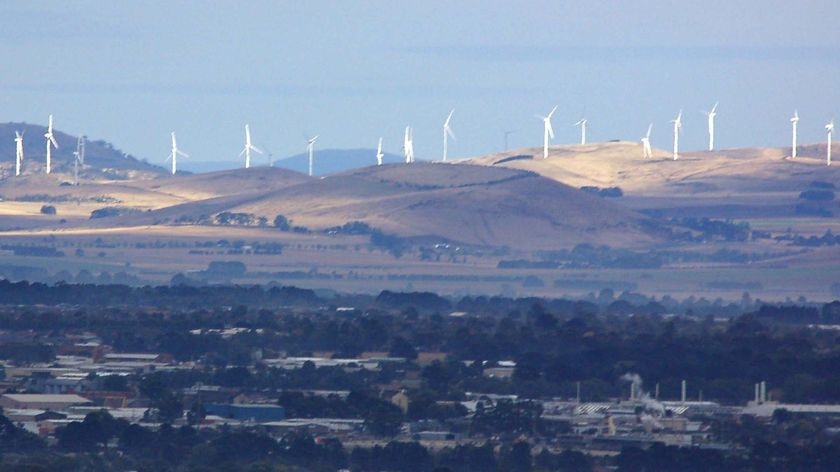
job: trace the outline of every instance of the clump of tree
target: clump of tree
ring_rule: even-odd
[[[307,227],[293,225],[291,220],[281,214],[277,214],[273,221],[273,226],[281,231],[291,232],[301,234],[307,234],[311,232]]]
[[[245,275],[247,271],[247,268],[245,264],[239,261],[213,261],[208,264],[206,272],[208,275],[230,277],[237,277]]]
[[[803,200],[820,202],[831,201],[835,200],[835,194],[832,190],[822,189],[815,189],[811,188],[813,189],[808,189],[800,193],[799,198]]]
[[[602,188],[595,186],[584,186],[580,188],[585,192],[604,198],[618,198],[623,196],[623,191],[618,187],[608,187]]]
[[[55,206],[51,205],[44,205],[40,208],[40,212],[41,214],[50,215],[55,215],[57,212]]]
[[[93,210],[90,215],[90,219],[106,218],[120,216],[139,212],[139,210],[133,208],[123,207],[104,207],[99,209]]]
[[[215,216],[214,220],[216,224],[227,226],[252,226],[258,223],[258,219],[253,213],[233,212],[224,211]]]
[[[362,235],[370,234],[375,230],[369,224],[359,221],[352,221],[340,226],[336,226],[325,229],[324,232],[328,234]]]

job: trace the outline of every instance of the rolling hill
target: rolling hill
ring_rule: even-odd
[[[840,213],[839,202],[826,202],[803,212],[799,195],[814,182],[840,187],[840,163],[829,167],[825,165],[826,145],[799,146],[799,158],[788,158],[789,148],[757,148],[727,149],[709,152],[683,152],[675,162],[670,152],[654,148],[652,159],[643,159],[640,143],[620,141],[583,145],[551,146],[548,159],[542,159],[542,148],[523,149],[465,160],[473,164],[527,170],[575,187],[619,187],[625,195],[618,202],[632,209],[650,211],[663,216],[679,217],[684,216],[718,218],[785,218],[819,213],[828,215]]]
[[[101,140],[86,140],[85,165],[80,168],[80,180],[123,180],[156,177],[167,172],[163,168],[138,159],[121,151],[108,142]],[[0,123],[0,178],[14,177],[15,145],[15,130],[24,134],[24,150],[23,175],[39,174],[44,172],[45,158],[46,154],[44,136],[47,127],[23,123]],[[69,135],[54,128],[54,134],[59,147],[52,151],[52,174],[55,179],[71,180],[73,175],[74,151],[76,151],[78,137]]]
[[[194,221],[223,212],[246,213],[272,221],[279,213],[292,220],[294,224],[317,230],[359,221],[390,234],[419,240],[449,242],[489,247],[509,246],[517,248],[540,249],[570,247],[580,243],[607,244],[611,246],[642,246],[661,240],[662,234],[655,223],[643,216],[613,203],[529,172],[475,165],[416,163],[412,165],[393,165],[375,166],[334,175],[271,191],[222,197],[184,204],[125,219],[121,224],[148,224],[152,222]]]
[[[590,186],[608,187],[616,186],[633,195],[670,196],[685,194],[729,195],[745,193],[798,192],[815,180],[840,182],[840,164],[830,167],[825,166],[825,145],[800,146],[798,159],[788,159],[789,148],[755,148],[729,149],[707,152],[681,152],[679,160],[674,161],[670,152],[654,148],[652,160],[642,159],[641,145],[634,142],[621,141],[581,145],[551,146],[547,160],[542,158],[542,149],[533,148],[516,150],[468,159],[467,163],[513,168],[531,171],[575,187]]]
[[[313,175],[326,175],[354,169],[367,167],[376,164],[376,149],[316,149],[314,153]],[[303,173],[308,173],[308,153],[301,153],[274,161],[273,166],[292,170]],[[383,163],[400,163],[404,162],[403,156],[384,152]]]

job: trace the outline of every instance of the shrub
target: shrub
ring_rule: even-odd
[[[41,214],[50,215],[54,215],[57,213],[55,207],[51,205],[44,205],[40,208],[40,212]]]

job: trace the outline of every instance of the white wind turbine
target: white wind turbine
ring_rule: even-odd
[[[314,150],[314,142],[318,139],[319,135],[317,135],[307,140],[308,164],[308,175],[313,177]]]
[[[715,125],[716,109],[719,103],[717,101],[711,110],[712,111],[702,112],[707,115],[708,121],[708,125],[709,143],[708,150],[713,152],[714,148]]]
[[[79,166],[84,164],[85,152],[86,136],[79,136],[77,143],[77,148],[74,152],[74,185],[78,185],[78,174]]]
[[[581,129],[581,139],[580,144],[585,146],[586,142],[586,134],[588,125],[588,121],[586,118],[581,118],[577,123],[576,121],[575,126],[579,126]]]
[[[410,126],[405,127],[404,144],[403,149],[404,147],[405,163],[409,164],[414,162],[413,135],[413,131]]]
[[[675,120],[671,120],[674,125],[674,137],[673,156],[673,160],[677,160],[679,156],[679,136],[682,127],[681,120],[682,111],[681,110]]]
[[[645,136],[641,138],[641,142],[643,146],[643,157],[646,159],[652,158],[652,151],[650,143],[650,137],[652,129],[652,123],[650,123],[647,132]]]
[[[18,131],[15,131],[16,154],[15,169],[15,175],[19,176],[21,172],[21,168],[22,162],[24,158],[23,145],[23,135],[25,131],[22,133]]]
[[[383,164],[383,160],[384,154],[382,151],[382,145],[383,139],[384,138],[380,137],[378,143],[377,151],[376,156],[377,162],[377,166],[381,166]]]
[[[551,118],[558,106],[555,106],[547,116],[543,116],[537,115],[537,117],[543,120],[544,126],[544,137],[543,156],[545,160],[548,155],[549,138],[554,139],[554,134],[553,129],[551,123]]]
[[[166,161],[171,161],[171,171],[172,175],[175,175],[177,171],[177,158],[179,155],[185,157],[189,157],[189,155],[179,150],[177,146],[176,137],[174,130],[171,134],[171,152]]]
[[[245,169],[250,168],[251,160],[251,150],[259,154],[263,154],[263,152],[258,148],[252,145],[251,140],[250,129],[248,123],[245,126],[245,142],[243,150],[240,152],[239,157],[241,157],[244,153],[245,159]]]
[[[447,159],[448,147],[448,137],[451,137],[452,139],[456,139],[452,130],[450,126],[450,122],[455,109],[452,109],[449,114],[443,125],[443,159],[444,163]]]
[[[798,114],[798,110],[795,110],[794,115],[790,120],[792,125],[792,141],[791,158],[797,158],[797,130],[799,118]]]
[[[831,164],[832,138],[832,134],[834,129],[834,123],[832,119],[825,127],[827,134],[827,165],[830,166]]]
[[[46,173],[49,174],[51,173],[51,148],[53,147],[57,149],[59,147],[55,138],[53,134],[53,116],[51,113],[49,116],[48,128],[47,131],[44,135],[46,142]]]

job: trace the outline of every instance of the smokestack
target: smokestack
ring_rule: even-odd
[[[760,400],[761,404],[766,403],[767,399],[766,392],[766,383],[765,381],[761,381],[760,388]]]
[[[755,383],[754,388],[754,402],[756,405],[760,403],[760,387],[759,383]]]
[[[631,383],[630,386],[630,399],[631,401],[635,400],[636,396],[635,389],[635,383]]]
[[[681,402],[684,403],[686,402],[686,389],[687,385],[686,384],[686,380],[682,380],[681,385]]]
[[[655,386],[655,399],[658,400],[659,398],[659,390],[660,386],[658,382],[657,382]]]
[[[579,381],[577,382],[576,383],[576,388],[577,392],[576,397],[577,403],[580,404],[581,402],[581,382]]]

